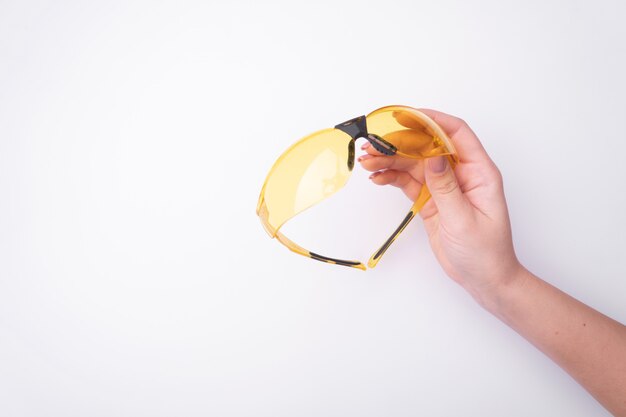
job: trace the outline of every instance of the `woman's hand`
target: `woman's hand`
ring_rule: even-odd
[[[362,147],[368,153],[359,158],[359,162],[367,170],[375,172],[369,177],[377,185],[393,185],[402,189],[412,202],[416,199],[422,187],[425,183],[433,196],[420,212],[434,253],[447,274],[466,289],[480,302],[488,295],[523,275],[518,273],[522,268],[517,259],[513,247],[509,219],[500,172],[485,151],[476,135],[463,120],[434,110],[419,109],[433,119],[449,136],[458,153],[459,163],[453,170],[446,157],[438,157],[425,160],[417,160],[394,156],[383,156],[367,143]]]
[[[626,416],[626,327],[566,294],[527,271],[518,261],[514,253],[507,207],[504,195],[501,175],[468,125],[460,119],[432,110],[421,110],[441,126],[451,139],[461,160],[453,170],[448,164],[445,156],[421,161],[394,156],[382,156],[370,147],[363,146],[368,153],[359,159],[364,168],[375,173],[371,176],[373,183],[381,185],[390,184],[401,188],[413,202],[416,198],[425,183],[433,196],[420,212],[434,253],[448,275],[472,294],[477,301],[551,358],[572,376],[614,415]]]

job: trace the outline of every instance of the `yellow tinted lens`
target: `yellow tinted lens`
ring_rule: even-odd
[[[337,191],[344,186],[350,175],[354,162],[354,142],[348,134],[336,129],[324,129],[304,138],[295,144],[279,157],[269,173],[260,196],[257,212],[261,218],[267,231],[273,236],[283,223],[295,215],[314,205]]]
[[[366,119],[369,133],[376,134],[397,148],[398,153],[417,158],[426,158],[440,155],[453,154],[454,150],[446,135],[433,121],[424,114],[410,107],[398,106],[389,106],[377,110],[369,114]]]

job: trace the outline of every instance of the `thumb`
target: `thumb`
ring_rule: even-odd
[[[455,175],[445,155],[431,158],[426,161],[425,177],[427,186],[436,205],[442,219],[452,221],[458,221],[459,217],[467,213],[467,202],[461,190]]]

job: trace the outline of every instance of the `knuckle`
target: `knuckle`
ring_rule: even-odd
[[[390,183],[392,181],[391,180],[388,173],[385,171],[381,172],[379,172],[374,178],[378,184],[382,185],[386,185]]]
[[[500,186],[504,185],[503,184],[503,177],[501,171],[496,167],[495,169],[494,176],[496,183]]]
[[[458,184],[455,179],[456,178],[450,177],[446,177],[437,182],[436,189],[439,195],[446,195],[450,194],[454,192],[459,188]]]
[[[501,187],[503,183],[503,178],[501,172],[495,164],[489,163],[481,166],[477,172],[477,178],[481,178],[480,183],[487,186],[492,186]]]
[[[366,159],[361,161],[362,166],[366,169],[372,171],[381,169],[383,166],[378,158],[369,158],[371,159]]]
[[[399,187],[403,187],[407,186],[410,182],[411,178],[408,174],[404,173],[401,174],[399,173],[395,175],[394,181],[394,185],[398,186]]]
[[[493,165],[487,174],[488,174],[491,179],[493,184],[499,186],[497,187],[502,187],[503,185],[503,177],[501,172],[498,167],[494,164]]]

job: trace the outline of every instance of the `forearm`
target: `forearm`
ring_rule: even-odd
[[[521,267],[514,279],[510,279],[508,284],[489,295],[480,297],[479,302],[488,310],[533,344],[553,360],[574,378],[604,406],[615,415],[626,416],[626,327],[573,298],[535,276],[525,269]]]

